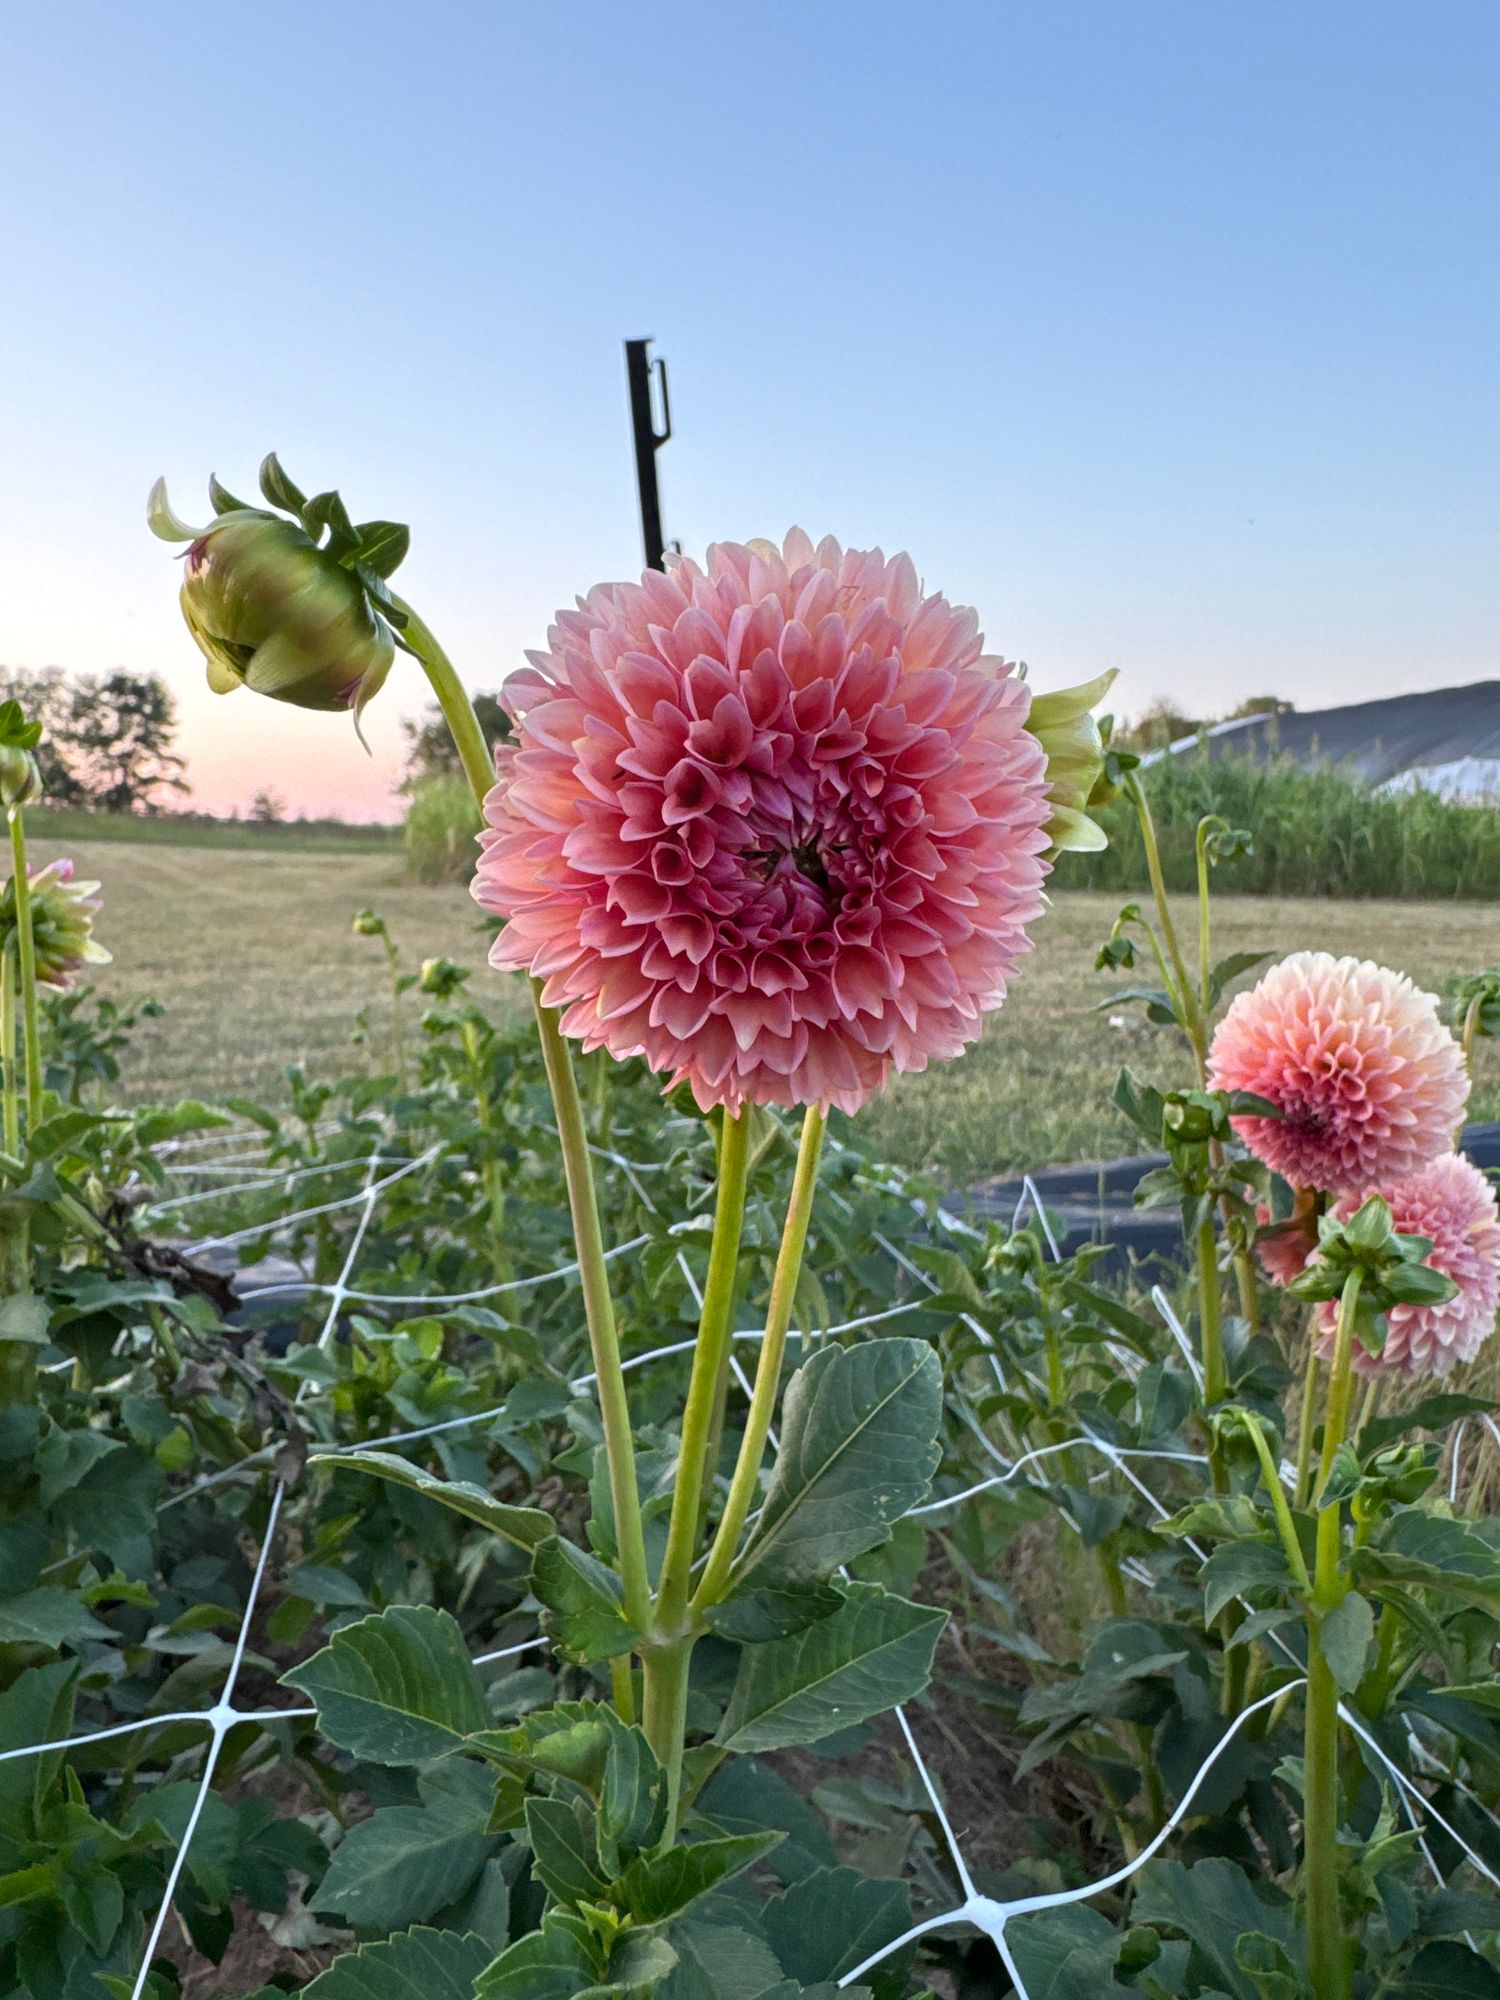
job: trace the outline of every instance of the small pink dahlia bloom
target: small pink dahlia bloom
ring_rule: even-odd
[[[1360,1374],[1416,1377],[1445,1374],[1474,1360],[1495,1326],[1500,1299],[1500,1222],[1494,1188],[1485,1175],[1464,1156],[1452,1152],[1434,1160],[1402,1183],[1341,1195],[1333,1214],[1346,1222],[1371,1192],[1380,1192],[1390,1205],[1396,1231],[1430,1238],[1434,1247],[1425,1262],[1450,1278],[1458,1288],[1454,1298],[1435,1306],[1398,1305],[1389,1309],[1387,1338],[1382,1353],[1374,1356],[1355,1341],[1353,1363]],[[1320,1353],[1326,1360],[1332,1352],[1337,1316],[1337,1300],[1319,1304]]]
[[[508,919],[491,960],[538,976],[566,1034],[689,1083],[701,1108],[759,1103],[860,1106],[893,1070],[916,1071],[975,1040],[985,1011],[998,1005],[1041,905],[1050,807],[1045,752],[1025,728],[1030,695],[1005,662],[983,654],[974,614],[923,592],[908,556],[846,550],[794,529],[783,543],[722,544],[633,584],[601,585],[556,619],[548,643],[504,688],[517,739],[500,750],[473,893],[484,908]]]
[[[1256,1215],[1260,1230],[1255,1242],[1256,1255],[1270,1282],[1285,1288],[1301,1273],[1318,1246],[1316,1198],[1310,1191],[1299,1191],[1291,1216],[1274,1223],[1269,1205],[1257,1204]]]
[[[1253,1092],[1279,1107],[1280,1118],[1237,1116],[1233,1126],[1253,1153],[1296,1188],[1340,1190],[1402,1179],[1451,1146],[1469,1093],[1469,1079],[1460,1049],[1439,1017],[1436,999],[1415,987],[1409,978],[1373,963],[1319,952],[1299,952],[1272,967],[1254,989],[1235,998],[1214,1035],[1209,1064],[1212,1088]]]

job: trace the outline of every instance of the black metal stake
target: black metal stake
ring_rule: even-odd
[[[665,542],[662,529],[656,453],[672,434],[670,403],[665,362],[659,356],[653,364],[648,355],[650,339],[626,340],[625,344],[643,540],[647,566],[659,570],[664,567]],[[661,397],[663,428],[657,432],[652,404],[651,375],[654,365]]]

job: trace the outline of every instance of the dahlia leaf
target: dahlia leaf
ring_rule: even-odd
[[[396,1606],[338,1630],[325,1648],[283,1677],[284,1683],[308,1695],[317,1707],[320,1726],[332,1742],[360,1758],[387,1764],[419,1764],[448,1753],[489,1722],[482,1683],[471,1662],[456,1621],[446,1612],[423,1606]]]
[[[551,1516],[541,1509],[511,1505],[494,1500],[483,1488],[468,1482],[445,1480],[398,1456],[374,1451],[313,1453],[310,1463],[357,1471],[405,1488],[437,1502],[520,1547],[533,1551],[556,1533],[556,1525]]]
[[[607,1660],[628,1652],[640,1634],[623,1613],[619,1580],[599,1559],[554,1535],[537,1549],[533,1561],[531,1587],[545,1608],[542,1627],[563,1657],[577,1663]]]
[[[947,1614],[888,1594],[876,1585],[851,1584],[839,1612],[790,1637],[744,1648],[734,1690],[717,1739],[721,1746],[741,1753],[765,1751],[814,1742],[909,1700],[927,1685],[937,1642]]]
[[[825,1346],[794,1375],[786,1393],[782,1443],[758,1530],[736,1573],[736,1585],[827,1579],[839,1566],[888,1538],[890,1525],[926,1497],[941,1452],[937,1439],[942,1403],[941,1369],[935,1352],[923,1341],[890,1337],[848,1348]]]

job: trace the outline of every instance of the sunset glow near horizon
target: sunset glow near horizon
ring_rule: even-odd
[[[395,818],[404,716],[423,707],[421,670],[403,656],[367,717],[368,757],[346,719],[210,691],[176,605],[174,553],[145,530],[145,492],[160,472],[185,519],[206,520],[209,471],[246,497],[269,448],[308,491],[339,485],[355,517],[408,520],[414,543],[399,579],[475,689],[497,687],[576,592],[640,568],[621,340],[650,334],[670,363],[677,436],[661,456],[666,526],[686,547],[804,528],[911,553],[926,584],[978,609],[991,649],[1028,660],[1042,688],[1120,668],[1117,707],[1136,714],[1161,695],[1198,714],[1273,692],[1305,708],[1499,674],[1497,256],[1478,226],[1497,190],[1500,15],[1479,0],[1419,11],[1389,0],[1206,9],[1190,0],[1126,10],[1095,0],[1040,6],[768,5],[732,20],[665,3],[649,30],[600,1],[550,15],[453,1],[436,9],[272,3],[225,21],[171,3],[143,17],[89,0],[67,14],[23,4],[1,26],[16,174],[4,203],[12,308],[0,333],[0,662],[162,672],[177,697],[196,807],[245,810],[262,789],[303,813]]]

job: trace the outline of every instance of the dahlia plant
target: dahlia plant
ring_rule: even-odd
[[[689,1892],[669,1857],[697,1789],[724,1753],[803,1743],[891,1706],[924,1686],[943,1616],[845,1574],[924,1493],[938,1459],[941,1372],[927,1342],[891,1338],[815,1352],[788,1387],[774,1478],[763,1483],[830,1108],[854,1112],[893,1074],[957,1054],[977,1037],[1028,946],[1053,848],[1096,838],[1084,811],[1103,755],[1088,692],[1055,700],[1035,732],[1022,675],[984,649],[974,615],[923,589],[911,561],[790,533],[783,543],[722,544],[633,584],[601,585],[558,616],[547,645],[504,689],[515,735],[494,760],[451,663],[331,495],[304,503],[272,460],[262,472],[267,501],[296,515],[295,532],[215,489],[216,523],[189,531],[153,496],[156,530],[190,542],[183,608],[217,687],[233,678],[285,700],[368,697],[367,618],[426,669],[485,820],[475,898],[504,923],[491,958],[528,976],[560,1137],[604,1442],[588,1552],[560,1538],[545,1512],[491,1505],[482,1517],[531,1554],[531,1584],[561,1657],[610,1666],[611,1708],[576,1706],[473,1741],[520,1785],[538,1868],[557,1896],[539,1947],[589,1977],[645,1985],[654,1964],[647,1906],[667,1916]],[[717,1191],[706,1279],[664,1535],[649,1530],[572,1042],[619,1060],[640,1056],[716,1125]],[[719,1482],[746,1199],[782,1109],[802,1112],[801,1134],[747,1418],[722,1497]],[[688,1748],[693,1655],[708,1633],[740,1648],[736,1681],[714,1743]],[[691,1851],[706,1883],[748,1865],[762,1849],[699,1827]],[[580,1903],[543,1860],[557,1840],[582,1840],[596,1894]],[[552,1794],[560,1775],[581,1782],[602,1816],[594,1828]],[[316,1695],[324,1680],[317,1660],[290,1677]],[[472,1514],[471,1492],[423,1487]],[[611,1774],[622,1757],[636,1775],[622,1797]],[[532,1963],[528,1938],[493,1969]]]
[[[33,752],[41,736],[41,724],[26,722],[18,701],[0,703],[0,802],[7,816],[12,874],[0,888],[0,1139],[7,1178],[24,1184],[27,1143],[45,1116],[41,991],[67,992],[82,965],[107,961],[109,956],[91,937],[97,883],[74,882],[72,863],[62,859],[35,873],[28,860],[23,808],[41,794],[40,776]],[[0,1303],[0,1403],[23,1401],[30,1396],[45,1310],[31,1291],[30,1204],[18,1191],[0,1195],[0,1275],[7,1296]]]
[[[1302,1867],[1308,1975],[1316,1995],[1347,2000],[1355,1965],[1344,1897],[1349,1858],[1341,1846],[1340,1696],[1377,1717],[1422,1656],[1401,1647],[1409,1622],[1426,1616],[1399,1585],[1434,1582],[1434,1569],[1385,1552],[1385,1537],[1404,1533],[1392,1509],[1431,1481],[1431,1459],[1395,1462],[1372,1442],[1382,1384],[1443,1375],[1473,1359],[1494,1327],[1500,1290],[1500,1228],[1491,1184],[1453,1150],[1470,1089],[1466,1049],[1483,1020],[1488,988],[1476,981],[1462,992],[1466,1048],[1456,1044],[1433,999],[1404,976],[1369,962],[1304,951],[1280,960],[1212,1022],[1228,983],[1261,963],[1260,953],[1211,962],[1210,866],[1247,849],[1250,838],[1209,815],[1198,826],[1198,966],[1190,973],[1160,870],[1150,807],[1133,757],[1111,755],[1107,770],[1135,803],[1154,899],[1151,917],[1128,905],[1098,956],[1101,967],[1132,966],[1138,935],[1149,944],[1162,985],[1110,997],[1143,1000],[1152,1019],[1179,1026],[1191,1052],[1198,1090],[1167,1094],[1122,1077],[1116,1102],[1168,1154],[1168,1168],[1144,1181],[1139,1199],[1182,1201],[1186,1234],[1196,1253],[1204,1400],[1214,1487],[1233,1506],[1236,1451],[1248,1440],[1260,1470],[1271,1519],[1249,1531],[1280,1544],[1287,1590],[1306,1621]],[[1222,1226],[1244,1316],[1235,1347],[1258,1325],[1252,1248],[1273,1284],[1312,1304],[1313,1323],[1302,1351],[1296,1472],[1287,1494],[1264,1415],[1256,1409],[1226,1360],[1217,1222]],[[1242,1611],[1220,1593],[1226,1716],[1243,1709],[1255,1674]],[[1223,1573],[1253,1577],[1269,1557],[1232,1547],[1247,1528],[1233,1513],[1190,1510],[1182,1520],[1228,1540]],[[1370,1385],[1357,1422],[1352,1411],[1356,1378]]]

